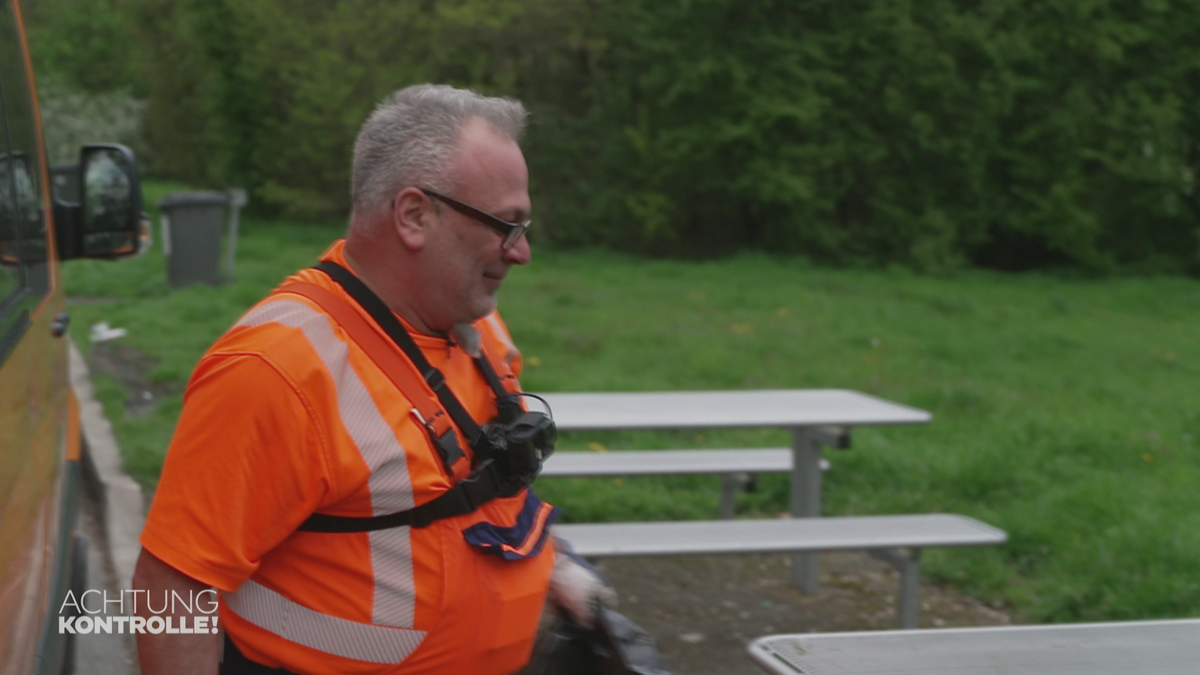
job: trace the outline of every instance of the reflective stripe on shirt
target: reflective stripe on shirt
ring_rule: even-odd
[[[374,516],[414,508],[412,485],[407,466],[407,456],[397,440],[394,431],[349,363],[348,344],[335,336],[331,318],[299,300],[277,299],[259,305],[239,321],[238,326],[251,327],[276,324],[300,330],[330,373],[337,391],[337,402],[342,422],[370,470],[369,486]],[[415,619],[416,594],[409,527],[369,533],[370,553],[374,577],[373,624],[411,629]],[[229,606],[241,616],[232,601]],[[229,598],[236,598],[240,589]]]
[[[353,621],[320,613],[287,599],[282,595],[249,579],[235,592],[224,596],[227,607],[239,616],[260,627],[290,641],[322,652],[360,661],[383,664],[396,664],[408,657],[420,644],[426,635],[424,631],[381,626]]]

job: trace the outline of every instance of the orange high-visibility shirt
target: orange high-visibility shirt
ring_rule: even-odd
[[[355,673],[512,673],[528,661],[553,564],[553,546],[543,545],[552,508],[525,490],[511,498],[493,500],[471,514],[440,520],[425,528],[402,527],[366,533],[301,533],[295,529],[314,512],[353,517],[384,515],[429,502],[469,474],[471,450],[460,433],[460,445],[467,454],[448,474],[409,402],[341,328],[308,299],[276,290],[253,308],[208,350],[193,374],[142,537],[144,548],[181,572],[221,590],[220,624],[246,656],[267,666],[312,674]],[[494,394],[468,354],[448,340],[409,330],[415,341],[474,420],[481,425],[496,415]],[[491,523],[515,534],[524,559],[508,560],[470,546],[461,532],[478,523]],[[520,357],[500,317],[494,313],[475,323],[494,362],[508,362],[513,377],[520,371]],[[288,279],[316,284],[343,297],[366,316],[335,282],[317,270],[304,270]],[[321,257],[349,268],[341,240]]]

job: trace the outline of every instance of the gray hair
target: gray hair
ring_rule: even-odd
[[[520,141],[528,114],[521,102],[508,98],[483,96],[472,91],[444,85],[423,84],[408,87],[395,92],[382,101],[363,124],[355,143],[351,184],[353,211],[351,222],[388,206],[398,191],[407,186],[417,185],[441,192],[451,191],[453,179],[451,164],[463,124],[473,117],[482,118],[514,141]]]

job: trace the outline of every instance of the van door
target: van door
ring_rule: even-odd
[[[32,673],[62,661],[60,637],[48,628],[65,568],[69,569],[71,534],[74,529],[77,488],[67,484],[68,470],[67,453],[78,446],[68,430],[71,411],[66,366],[66,345],[53,321],[63,309],[64,298],[57,286],[48,230],[49,196],[45,181],[44,152],[24,43],[16,7],[8,0],[0,4],[0,263],[0,609],[0,673]]]

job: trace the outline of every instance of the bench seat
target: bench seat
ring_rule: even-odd
[[[581,451],[556,452],[546,460],[540,476],[580,477],[651,475],[722,474],[743,472],[748,473],[783,473],[791,471],[793,463],[791,448],[754,448],[750,449],[620,451],[601,452]]]
[[[735,510],[735,492],[751,483],[747,474],[792,472],[794,451],[789,448],[746,448],[740,449],[623,451],[600,452],[582,451],[557,452],[547,458],[539,477],[590,477],[718,474],[723,476],[719,512],[720,518],[732,518]],[[821,470],[829,470],[829,461],[821,458]]]
[[[901,627],[915,627],[917,623],[920,552],[923,548],[998,545],[1008,541],[1004,531],[968,517],[950,514],[920,514],[915,515],[859,516],[790,519],[564,524],[555,526],[554,533],[569,542],[579,555],[590,558],[637,556],[752,553],[795,553],[840,550],[865,550],[896,567],[901,575],[898,608]]]

